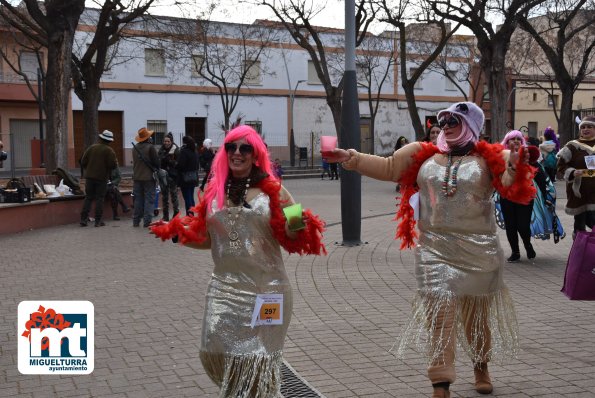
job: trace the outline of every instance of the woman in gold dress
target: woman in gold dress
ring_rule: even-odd
[[[410,203],[419,203],[419,236],[415,251],[415,273],[418,288],[411,320],[396,345],[400,354],[410,345],[428,354],[428,376],[433,386],[433,397],[450,397],[449,387],[455,380],[455,348],[457,343],[468,353],[474,366],[476,391],[484,394],[491,393],[493,388],[488,371],[488,361],[499,357],[514,356],[518,346],[516,318],[512,300],[502,278],[504,261],[504,256],[497,237],[491,196],[495,188],[503,196],[527,203],[536,193],[531,180],[533,169],[526,164],[526,156],[521,152],[504,150],[500,144],[489,144],[478,139],[485,119],[482,110],[472,103],[462,101],[438,113],[441,130],[436,146],[418,142],[407,145],[386,158],[340,149],[322,154],[331,161],[342,162],[344,168],[376,179],[401,183],[402,197],[397,217],[401,219],[396,236],[402,240],[401,248],[412,247],[418,234],[415,229],[414,211]]]
[[[294,232],[283,215],[283,208],[295,203],[272,171],[267,149],[260,136],[249,126],[239,126],[228,133],[212,164],[211,177],[203,197],[194,211],[195,216],[176,218],[168,223],[157,223],[151,231],[163,239],[177,238],[181,243],[191,247],[211,250],[215,267],[208,287],[203,321],[200,357],[207,374],[220,388],[220,397],[247,397],[272,398],[280,395],[282,351],[292,312],[292,296],[290,283],[282,259],[281,246],[291,253],[308,254],[327,253],[321,241],[324,223],[308,210],[303,211],[302,218],[295,221],[305,223],[305,228]]]

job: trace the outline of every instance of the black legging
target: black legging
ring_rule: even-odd
[[[531,231],[530,226],[533,207],[533,200],[527,205],[525,205],[510,201],[504,198],[501,198],[501,204],[502,214],[504,219],[507,238],[513,253],[520,253],[518,235],[520,235],[526,249],[532,246],[530,241],[531,237]]]

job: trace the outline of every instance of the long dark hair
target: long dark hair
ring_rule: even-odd
[[[183,137],[182,141],[184,145],[187,145],[185,146],[193,151],[195,151],[196,148],[196,144],[194,139],[190,136],[187,135]]]

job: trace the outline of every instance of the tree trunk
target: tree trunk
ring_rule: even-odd
[[[500,141],[508,131],[506,124],[508,95],[507,88],[505,64],[506,46],[498,42],[490,43],[491,48],[482,52],[481,66],[487,81],[490,98],[491,107],[490,111],[491,115],[491,134],[493,142]]]
[[[84,127],[83,138],[84,148],[87,148],[96,142],[99,127],[98,126],[98,108],[101,101],[101,91],[99,87],[99,82],[86,82],[86,88],[84,91],[82,100],[83,106],[83,111]]]
[[[342,104],[340,99],[332,97],[332,98],[327,97],[327,103],[331,111],[332,115],[337,137],[338,137],[340,141],[341,121]]]
[[[560,138],[561,145],[565,145],[569,141],[573,139],[573,126],[574,122],[572,113],[574,89],[572,83],[568,84],[558,84],[561,91],[561,100],[560,115],[558,127],[558,131]]]
[[[48,64],[45,83],[44,99],[46,104],[47,138],[47,151],[46,170],[50,173],[58,167],[68,168],[68,111],[71,83],[71,55],[73,43],[73,32],[66,30],[57,32],[50,36],[50,40],[48,48]]]
[[[416,104],[414,89],[414,85],[408,80],[403,79],[402,86],[404,90],[408,107],[408,111],[410,116],[416,139],[419,140],[424,137],[424,130],[418,112]]]

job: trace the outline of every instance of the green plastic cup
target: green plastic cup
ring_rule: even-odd
[[[303,209],[302,211],[302,206],[299,202],[295,204],[284,208],[283,209],[284,214],[288,222],[289,230],[292,231],[297,231],[305,228],[305,224],[303,222],[302,215]]]

